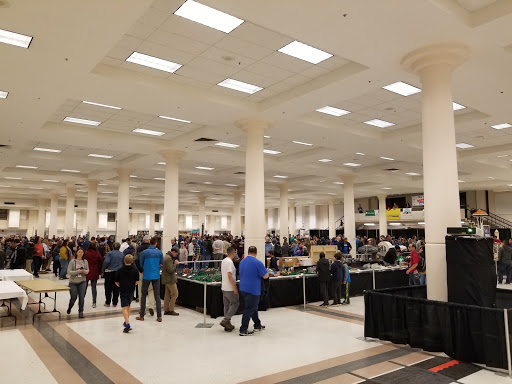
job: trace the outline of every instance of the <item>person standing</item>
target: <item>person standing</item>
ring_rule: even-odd
[[[140,264],[140,256],[144,250],[146,250],[150,245],[151,235],[144,235],[142,244],[137,248],[134,258],[135,265],[139,271],[140,275],[139,283],[137,287],[137,293],[136,297],[138,297],[137,301],[140,301],[142,286],[143,267]],[[148,289],[147,306],[152,317],[154,314],[154,306],[155,308],[153,289],[152,285],[148,285]]]
[[[103,269],[105,280],[104,286],[105,288],[105,306],[109,308],[112,301],[113,307],[117,307],[119,296],[119,287],[115,284],[116,272],[123,266],[124,258],[124,254],[120,250],[121,243],[116,242],[113,245],[114,250],[108,252],[103,264]]]
[[[409,243],[410,258],[409,267],[406,272],[409,276],[409,285],[412,286],[416,285],[420,285],[420,275],[417,269],[420,259],[419,255],[416,250],[416,243]]]
[[[341,285],[344,280],[344,269],[343,265],[341,261],[342,255],[340,251],[337,251],[334,256],[336,260],[334,262],[331,266],[330,270],[332,278],[333,302],[332,306],[337,306],[341,305]]]
[[[225,331],[231,332],[235,328],[231,323],[232,316],[236,314],[239,304],[239,295],[236,283],[236,269],[234,265],[233,260],[236,254],[236,250],[232,247],[227,247],[227,257],[223,259],[221,264],[222,282],[221,289],[222,289],[224,309],[224,318],[221,322],[220,325],[224,327]]]
[[[346,263],[344,258],[342,257],[341,261],[343,265],[344,271],[344,277],[343,284],[345,287],[345,296],[344,301],[340,304],[345,305],[351,304],[350,303],[350,283],[351,281],[349,268],[347,263]]]
[[[265,329],[260,320],[258,314],[258,306],[261,294],[261,280],[269,277],[268,272],[262,262],[257,259],[257,248],[251,245],[248,249],[248,255],[240,263],[239,269],[240,277],[240,291],[244,299],[245,303],[239,335],[244,336],[253,335],[255,331],[261,331]],[[249,322],[252,317],[254,324],[254,331],[248,331]]]
[[[503,285],[503,280],[504,274],[506,277],[505,284],[510,284],[511,280],[512,258],[512,248],[510,245],[512,239],[504,240],[501,247],[499,247],[498,256],[498,283]]]
[[[119,251],[124,253],[125,250],[130,246],[131,242],[130,238],[125,238],[120,246]]]
[[[70,248],[69,248],[67,240],[63,240],[59,251],[60,271],[60,280],[63,280],[68,278],[66,277],[68,264],[71,258],[72,253]]]
[[[224,243],[218,236],[214,236],[214,241],[212,245],[213,249],[213,254],[214,260],[222,260],[222,259],[224,252]],[[214,266],[217,267],[217,265]]]
[[[34,266],[33,276],[39,279],[39,272],[41,268],[42,264],[42,261],[44,253],[44,248],[40,237],[36,236],[34,240],[33,264]]]
[[[89,272],[88,261],[83,259],[84,253],[83,248],[77,248],[76,257],[68,263],[67,272],[70,276],[69,281],[70,295],[71,295],[67,311],[68,316],[70,314],[78,296],[79,306],[78,310],[79,314],[79,318],[83,318],[84,300],[86,288],[86,276]]]
[[[140,301],[140,315],[135,320],[144,321],[144,317],[146,306],[146,297],[148,293],[148,287],[152,284],[157,314],[157,321],[160,322],[162,321],[160,293],[160,269],[163,264],[163,254],[156,246],[158,239],[154,236],[150,241],[150,246],[140,254],[140,264],[143,270],[142,285]]]
[[[129,254],[124,257],[124,265],[116,272],[115,283],[119,289],[120,293],[121,304],[124,320],[123,326],[124,326],[123,332],[128,333],[131,329],[129,320],[130,312],[130,306],[133,296],[135,287],[139,282],[139,274],[137,269],[133,265],[133,256]]]
[[[86,291],[90,281],[91,284],[92,296],[92,307],[96,309],[97,289],[97,282],[99,278],[103,265],[103,259],[100,254],[97,250],[96,243],[92,242],[88,243],[88,248],[85,254],[85,260],[87,260],[89,268],[89,272],[86,276]]]
[[[325,257],[325,252],[320,252],[316,270],[318,276],[318,280],[320,285],[320,290],[323,302],[320,306],[325,307],[329,306],[328,293],[328,285],[330,278],[330,266],[329,261]]]
[[[176,267],[178,264],[178,260],[176,259],[178,256],[178,248],[174,247],[163,257],[163,263],[161,281],[165,287],[164,304],[164,315],[178,316],[180,314],[175,311],[175,306],[176,300],[179,294],[177,286]]]

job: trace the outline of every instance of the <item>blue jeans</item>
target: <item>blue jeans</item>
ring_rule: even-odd
[[[503,283],[503,278],[505,274],[506,277],[506,284],[510,284],[511,280],[511,278],[512,264],[504,263],[499,261],[498,266],[498,283],[501,284]]]
[[[83,281],[77,284],[75,283],[70,283],[69,285],[70,291],[70,295],[71,295],[69,303],[69,308],[72,308],[74,305],[78,296],[79,303],[79,307],[78,311],[79,313],[83,313],[84,305],[84,300],[86,289],[86,281]]]
[[[86,291],[89,284],[89,281],[90,281],[91,284],[92,294],[93,303],[96,303],[97,293],[97,280],[88,280],[86,282]]]
[[[240,328],[240,332],[244,332],[248,330],[249,322],[252,317],[254,323],[254,327],[257,328],[261,327],[261,322],[258,316],[258,306],[260,299],[260,295],[255,295],[245,292],[240,292],[244,299],[244,308],[242,318],[242,323]]]
[[[414,286],[425,285],[421,283],[422,279],[421,275],[422,276],[427,276],[425,275],[420,274],[420,279],[415,279],[414,280],[413,275],[412,271],[409,275],[409,286]]]
[[[66,259],[60,259],[60,278],[66,278],[67,273],[68,263],[69,261]]]

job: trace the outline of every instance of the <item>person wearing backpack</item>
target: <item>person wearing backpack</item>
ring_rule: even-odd
[[[420,246],[419,251],[418,253],[420,258],[420,262],[417,269],[420,273],[420,285],[426,285],[426,265],[425,250],[425,246],[424,245]]]
[[[421,276],[417,268],[420,262],[420,257],[416,249],[416,244],[410,242],[409,246],[410,256],[409,268],[405,271],[409,276],[409,285],[411,286],[420,285],[420,280]]]

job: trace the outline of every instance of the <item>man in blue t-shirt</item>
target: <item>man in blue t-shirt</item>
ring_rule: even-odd
[[[261,279],[267,279],[269,276],[268,272],[262,262],[256,258],[257,256],[257,248],[251,245],[248,249],[248,255],[240,263],[239,267],[240,281],[239,290],[243,297],[245,302],[239,336],[244,336],[253,335],[255,331],[261,331],[265,329],[258,316],[258,306],[261,294]],[[248,331],[249,322],[252,317],[254,324],[254,331]]]

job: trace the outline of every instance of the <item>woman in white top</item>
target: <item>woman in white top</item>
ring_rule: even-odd
[[[86,276],[89,272],[89,268],[87,260],[83,259],[84,253],[84,249],[79,248],[76,253],[76,257],[69,262],[67,272],[69,275],[70,299],[67,314],[70,314],[78,296],[79,302],[79,318],[83,318],[84,299],[86,290]]]

